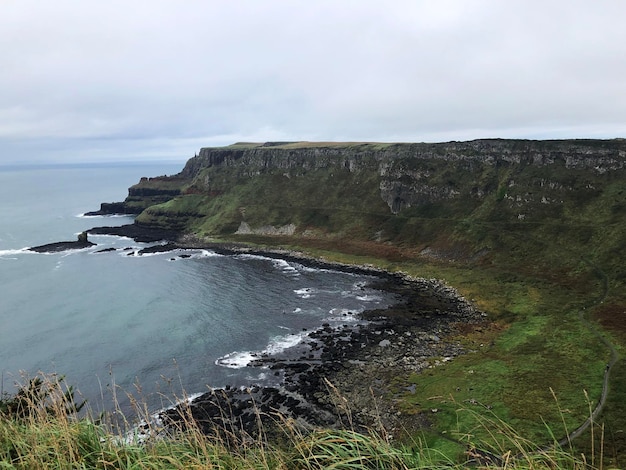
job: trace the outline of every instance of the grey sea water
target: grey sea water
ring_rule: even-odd
[[[268,384],[277,379],[266,369],[246,366],[254,354],[278,352],[300,342],[306,333],[326,322],[337,326],[355,320],[354,313],[391,304],[391,296],[367,287],[368,277],[352,274],[309,268],[296,263],[248,255],[223,256],[204,249],[180,253],[175,252],[138,256],[137,251],[145,245],[121,237],[92,236],[96,248],[52,254],[37,254],[25,251],[26,247],[58,241],[73,240],[79,232],[99,225],[119,225],[132,222],[131,217],[82,217],[85,212],[99,208],[99,203],[123,200],[129,187],[142,177],[177,173],[183,166],[179,164],[24,167],[0,169],[0,369],[3,391],[11,392],[22,370],[31,376],[39,371],[64,375],[69,384],[75,385],[94,411],[112,408],[113,394],[123,408],[128,407],[128,393],[141,397],[152,410],[169,405],[174,397],[205,392],[209,386]],[[109,247],[121,248],[115,252],[95,253]]]

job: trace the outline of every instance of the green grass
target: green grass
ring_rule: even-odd
[[[491,436],[487,442],[470,433],[451,435],[423,433],[406,443],[394,443],[386,437],[384,430],[372,430],[367,434],[346,430],[321,429],[304,431],[285,418],[280,427],[285,437],[279,445],[262,438],[247,442],[223,440],[219,437],[203,435],[193,421],[186,421],[180,429],[171,429],[166,436],[151,424],[150,434],[139,441],[128,435],[115,434],[106,424],[96,424],[89,416],[80,418],[68,410],[66,387],[54,376],[43,376],[43,382],[47,393],[42,396],[45,406],[37,399],[29,403],[31,411],[21,417],[0,412],[0,469],[63,469],[72,468],[95,469],[319,469],[463,469],[474,456],[479,456],[478,464],[485,468],[503,464],[510,469],[544,468],[559,469],[585,469],[585,456],[577,456],[558,447],[542,449],[515,432],[513,428],[489,412],[471,409],[457,403],[457,411],[464,421],[473,423],[472,431],[481,430],[481,434]],[[594,461],[587,459],[594,466]]]
[[[571,429],[588,414],[587,392],[593,404],[597,400],[609,351],[594,331],[603,333],[623,353],[626,342],[626,271],[622,266],[625,258],[626,196],[625,171],[619,170],[602,173],[592,169],[568,168],[563,161],[547,165],[501,161],[496,165],[454,156],[465,153],[480,156],[481,152],[440,146],[363,143],[293,142],[273,144],[263,156],[295,158],[294,164],[283,167],[264,166],[259,144],[239,143],[225,149],[255,151],[248,164],[203,168],[186,190],[191,193],[144,212],[137,220],[158,226],[174,222],[200,237],[298,250],[313,256],[351,264],[369,264],[415,276],[444,279],[488,314],[489,325],[458,339],[474,352],[418,375],[398,378],[398,384],[415,383],[419,394],[399,397],[399,390],[389,390],[389,396],[404,401],[406,411],[439,409],[431,415],[435,432],[468,433],[473,424],[456,413],[457,405],[471,399],[491,407],[488,412],[514,426],[520,434],[539,443],[551,439],[549,431],[564,422]],[[619,401],[626,386],[625,368],[620,361],[611,376],[611,393],[601,420],[611,434],[612,465],[626,452],[626,418]],[[395,174],[396,181],[423,193],[455,190],[456,197],[427,198],[393,215],[381,197],[381,182],[376,156],[387,158],[388,174]],[[567,147],[587,146],[591,149],[623,148],[621,141],[496,141],[512,152],[526,152],[533,148],[545,153]],[[232,236],[242,220],[252,226],[296,224],[295,237]],[[346,171],[346,160],[358,163],[356,172]],[[317,167],[302,165],[306,161],[319,162]],[[585,438],[574,444],[584,448]],[[581,311],[589,323],[580,320]],[[452,161],[439,158],[445,153]],[[560,400],[555,402],[551,388]]]
[[[333,240],[331,249],[319,240],[296,244],[293,240],[281,239],[281,247],[308,252],[312,256],[353,264],[370,264],[419,276],[443,279],[490,314],[491,326],[458,339],[474,352],[421,373],[398,379],[397,390],[391,390],[392,395],[402,400],[401,410],[408,415],[425,411],[434,423],[433,432],[463,435],[470,432],[486,442],[490,439],[489,430],[476,430],[472,418],[458,413],[459,406],[487,411],[515,428],[526,439],[536,444],[551,442],[554,428],[563,430],[553,438],[565,437],[562,422],[571,430],[583,422],[589,414],[589,399],[594,405],[600,395],[604,367],[608,360],[608,350],[579,318],[580,308],[602,297],[602,282],[597,282],[587,263],[573,262],[587,283],[582,294],[572,290],[572,278],[560,278],[557,285],[521,273],[512,265],[502,268],[426,263],[416,260],[395,261],[372,254],[380,248],[376,245],[358,245],[352,250],[349,245],[341,254],[336,251],[341,244]],[[619,419],[624,415],[614,414],[608,406],[602,419],[609,419],[617,429],[622,429]],[[412,383],[416,385],[415,393],[399,392]],[[258,237],[247,242],[263,243],[268,238]],[[621,446],[611,443],[613,453]],[[439,444],[450,445],[439,439]],[[544,272],[545,276],[552,277],[551,273]],[[577,443],[585,443],[584,437]]]

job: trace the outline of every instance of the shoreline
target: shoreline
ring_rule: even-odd
[[[252,384],[246,388],[214,388],[190,401],[159,413],[160,420],[167,426],[180,427],[190,415],[205,434],[217,434],[226,439],[244,440],[257,437],[260,432],[272,434],[277,420],[289,419],[302,431],[321,427],[358,429],[364,431],[378,425],[391,435],[426,426],[429,422],[428,416],[420,412],[409,416],[396,410],[395,404],[403,393],[414,393],[410,386],[398,389],[394,384],[398,377],[438,366],[468,351],[451,338],[469,325],[479,326],[485,323],[485,315],[477,310],[453,288],[436,279],[412,278],[402,273],[393,273],[371,266],[348,265],[307,257],[301,253],[287,250],[257,249],[245,244],[208,242],[169,231],[154,231],[131,224],[119,227],[96,227],[88,233],[124,236],[142,242],[166,242],[139,250],[139,255],[181,249],[208,249],[220,254],[249,254],[299,263],[304,266],[374,276],[370,287],[397,295],[398,301],[388,308],[367,310],[357,316],[363,321],[332,328],[327,323],[308,333],[299,344],[276,354],[256,358],[249,366],[264,368],[281,380],[279,386],[261,386]]]
[[[457,323],[479,325],[485,322],[481,313],[469,308],[450,309],[449,300],[432,294],[432,282],[404,280],[401,284],[387,278],[374,288],[385,290],[392,287],[394,292],[406,290],[397,303],[388,308],[364,311],[359,317],[366,321],[334,328],[326,324],[307,334],[301,343],[280,353],[256,358],[249,366],[266,368],[270,373],[282,377],[281,385],[212,389],[193,400],[161,414],[162,421],[174,426],[180,425],[190,414],[205,434],[221,434],[227,430],[241,439],[257,438],[259,432],[271,433],[277,420],[291,419],[302,432],[318,427],[348,428],[366,432],[376,426],[382,426],[388,434],[400,434],[405,430],[428,425],[428,417],[423,415],[402,416],[396,408],[392,384],[402,374],[419,372],[442,364],[468,351],[450,337],[457,333]],[[394,393],[412,393],[411,386]],[[429,306],[422,305],[424,299],[431,301]]]

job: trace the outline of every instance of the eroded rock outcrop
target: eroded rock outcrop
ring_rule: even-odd
[[[87,232],[82,232],[77,237],[77,241],[67,241],[51,243],[28,248],[29,251],[40,253],[52,253],[70,250],[89,248],[96,245],[96,244],[89,241]]]

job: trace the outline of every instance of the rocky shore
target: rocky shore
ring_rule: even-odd
[[[428,425],[428,415],[401,413],[395,406],[400,396],[411,392],[411,387],[398,385],[398,378],[436,366],[468,352],[451,337],[470,326],[478,327],[485,322],[485,317],[454,291],[436,280],[414,279],[388,273],[380,276],[375,287],[399,294],[399,303],[387,309],[367,311],[362,314],[363,322],[334,329],[326,324],[316,331],[309,333],[303,343],[276,356],[267,356],[256,359],[252,365],[267,369],[282,379],[282,386],[215,389],[197,398],[190,404],[166,412],[162,417],[169,424],[181,423],[191,415],[205,433],[217,433],[227,439],[255,439],[260,431],[271,434],[282,428],[273,425],[287,420],[301,431],[317,427],[348,428],[363,431],[382,428],[388,435],[400,434],[402,430],[415,429]]]
[[[347,323],[335,329],[326,323],[308,334],[303,342],[276,355],[259,357],[250,365],[265,369],[276,377],[279,386],[272,387],[252,385],[246,388],[213,389],[190,402],[163,412],[159,418],[168,426],[183,426],[191,416],[206,434],[219,434],[224,439],[241,441],[256,438],[262,431],[265,435],[283,432],[285,426],[274,426],[287,420],[300,431],[321,427],[357,429],[363,431],[374,427],[392,435],[408,429],[415,429],[428,424],[428,415],[402,413],[395,406],[402,396],[412,391],[411,386],[403,385],[401,378],[439,365],[468,352],[454,337],[458,334],[486,323],[485,315],[477,310],[453,289],[435,279],[413,279],[401,274],[385,272],[370,266],[353,266],[314,260],[297,253],[281,250],[261,251],[239,244],[211,244],[170,231],[156,231],[132,224],[119,227],[96,227],[88,233],[124,236],[143,242],[165,242],[142,250],[138,254],[171,251],[182,248],[207,248],[223,254],[246,253],[294,261],[312,267],[332,269],[375,276],[372,287],[396,294],[398,299],[396,304],[386,309],[371,310],[361,313],[361,322]]]

